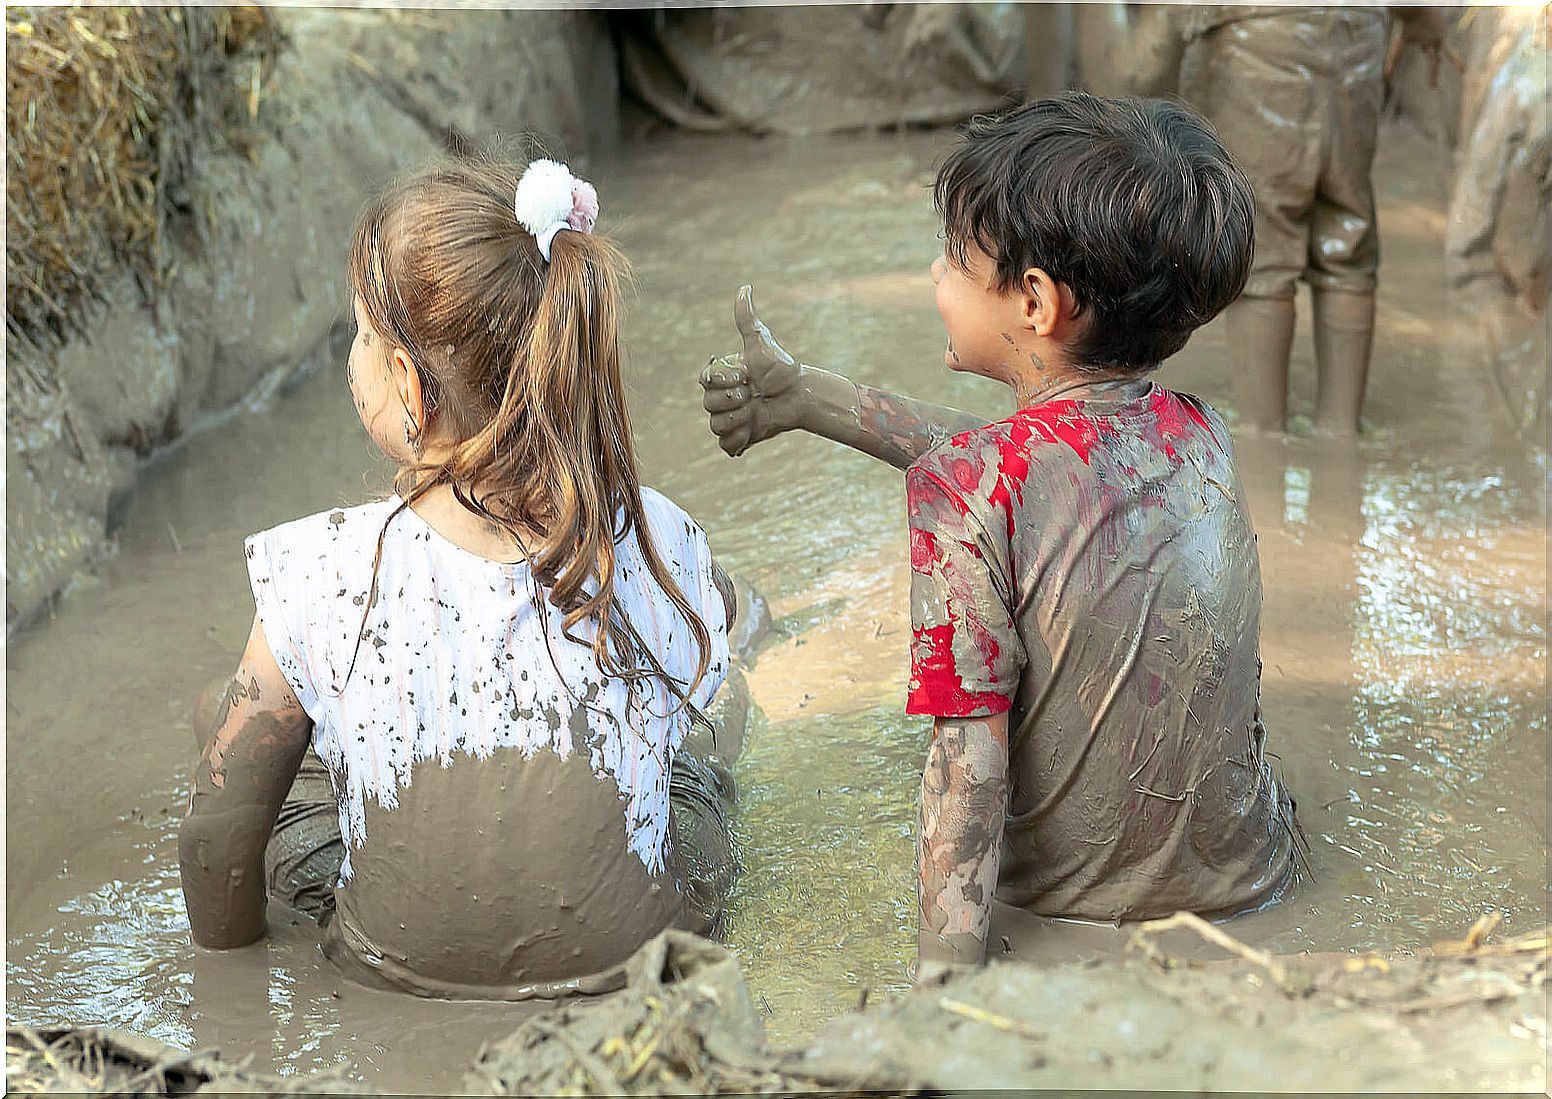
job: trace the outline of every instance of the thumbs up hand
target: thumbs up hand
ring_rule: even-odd
[[[700,376],[710,427],[724,451],[735,458],[756,443],[800,425],[801,388],[799,384],[802,368],[776,341],[755,310],[750,285],[739,289],[734,308],[734,318],[742,339],[742,353],[713,359]]]

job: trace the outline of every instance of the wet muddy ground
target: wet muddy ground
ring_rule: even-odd
[[[749,676],[761,716],[737,772],[745,872],[735,892],[730,935],[773,1039],[795,1043],[836,1013],[906,986],[913,943],[912,824],[925,727],[902,714],[908,632],[902,496],[898,473],[818,439],[783,438],[730,462],[705,429],[694,376],[710,355],[737,348],[730,303],[740,281],[754,282],[764,318],[793,352],[868,381],[1003,416],[1006,398],[990,383],[944,373],[927,269],[939,246],[925,188],[946,133],[802,142],[678,138],[631,150],[595,169],[606,217],[638,267],[638,290],[628,326],[629,374],[639,446],[648,479],[702,520],[722,561],[769,595],[776,633]],[[1440,265],[1446,162],[1437,147],[1403,130],[1389,130],[1378,163],[1385,253],[1367,438],[1345,446],[1314,440],[1301,416],[1286,440],[1237,440],[1260,542],[1264,580],[1264,712],[1312,844],[1315,880],[1278,908],[1234,922],[1235,935],[1278,951],[1412,948],[1456,934],[1487,908],[1503,909],[1508,935],[1540,926],[1546,914],[1545,470],[1522,443],[1483,365],[1476,321],[1451,310]],[[271,941],[227,956],[192,949],[177,881],[175,830],[193,746],[188,714],[197,689],[232,666],[253,612],[239,549],[244,534],[337,503],[362,501],[386,485],[335,367],[161,459],[123,513],[118,555],[8,649],[8,1019],[24,1023],[109,1023],[186,1047],[218,1045],[262,1071],[309,1072],[335,1065],[389,1090],[427,1090],[456,1084],[481,1043],[507,1033],[531,1008],[410,1001],[342,983],[317,951],[313,931],[275,912]],[[1003,917],[995,931],[1022,957],[1053,960],[1118,950],[1125,937],[1111,929]],[[1163,383],[1202,394],[1232,417],[1223,329],[1212,325],[1161,372]],[[1312,407],[1308,314],[1301,304],[1293,410]]]

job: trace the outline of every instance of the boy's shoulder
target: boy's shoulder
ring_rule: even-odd
[[[1020,409],[1000,420],[956,434],[923,454],[908,470],[907,479],[929,477],[942,483],[964,501],[982,500],[995,505],[1019,496],[1032,468],[1054,465],[1090,467],[1094,449],[1122,435],[1138,434],[1154,438],[1162,448],[1185,436],[1203,435],[1221,451],[1229,451],[1229,432],[1220,414],[1200,397],[1154,385],[1145,396],[1118,409],[1077,400],[1056,400]]]

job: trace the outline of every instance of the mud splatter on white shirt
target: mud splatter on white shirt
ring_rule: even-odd
[[[669,765],[689,726],[689,715],[656,679],[628,686],[599,672],[589,647],[564,638],[561,612],[541,598],[528,566],[489,561],[452,544],[393,496],[382,502],[321,512],[259,533],[246,540],[248,566],[259,617],[275,659],[314,723],[313,747],[333,775],[347,851],[339,883],[351,879],[350,850],[364,844],[366,800],[394,809],[416,763],[435,758],[446,768],[459,753],[483,760],[502,748],[587,755],[595,775],[612,777],[621,794],[626,844],[652,874],[662,872],[667,829]],[[712,578],[710,551],[703,530],[664,495],[643,488],[643,501],[656,548],[713,637],[709,668],[690,700],[703,708],[726,676],[728,662],[726,613]],[[616,600],[666,671],[685,684],[693,675],[698,654],[689,628],[651,577],[633,531],[617,545]],[[375,603],[367,609],[376,540],[387,523]],[[594,633],[585,622],[571,632],[590,643]]]

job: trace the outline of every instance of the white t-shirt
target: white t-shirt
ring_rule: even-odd
[[[437,758],[445,769],[459,754],[485,760],[499,748],[519,748],[529,760],[538,752],[585,753],[596,776],[612,778],[619,790],[625,843],[651,875],[662,873],[667,835],[669,766],[688,728],[690,715],[655,677],[638,682],[634,691],[599,672],[590,648],[593,632],[587,621],[572,629],[588,646],[564,638],[562,613],[538,593],[528,565],[495,562],[460,549],[395,498],[318,513],[254,535],[245,544],[258,615],[273,655],[314,724],[313,748],[334,776],[346,853],[339,885],[352,878],[350,852],[366,843],[366,802],[393,810],[417,763]],[[683,510],[658,492],[643,487],[642,498],[653,541],[665,565],[711,634],[710,664],[690,700],[703,709],[727,675],[727,613],[713,578],[705,533]],[[687,685],[696,668],[697,650],[691,630],[651,576],[633,531],[617,544],[614,599],[666,672]],[[384,536],[375,602],[367,613],[378,535]]]

